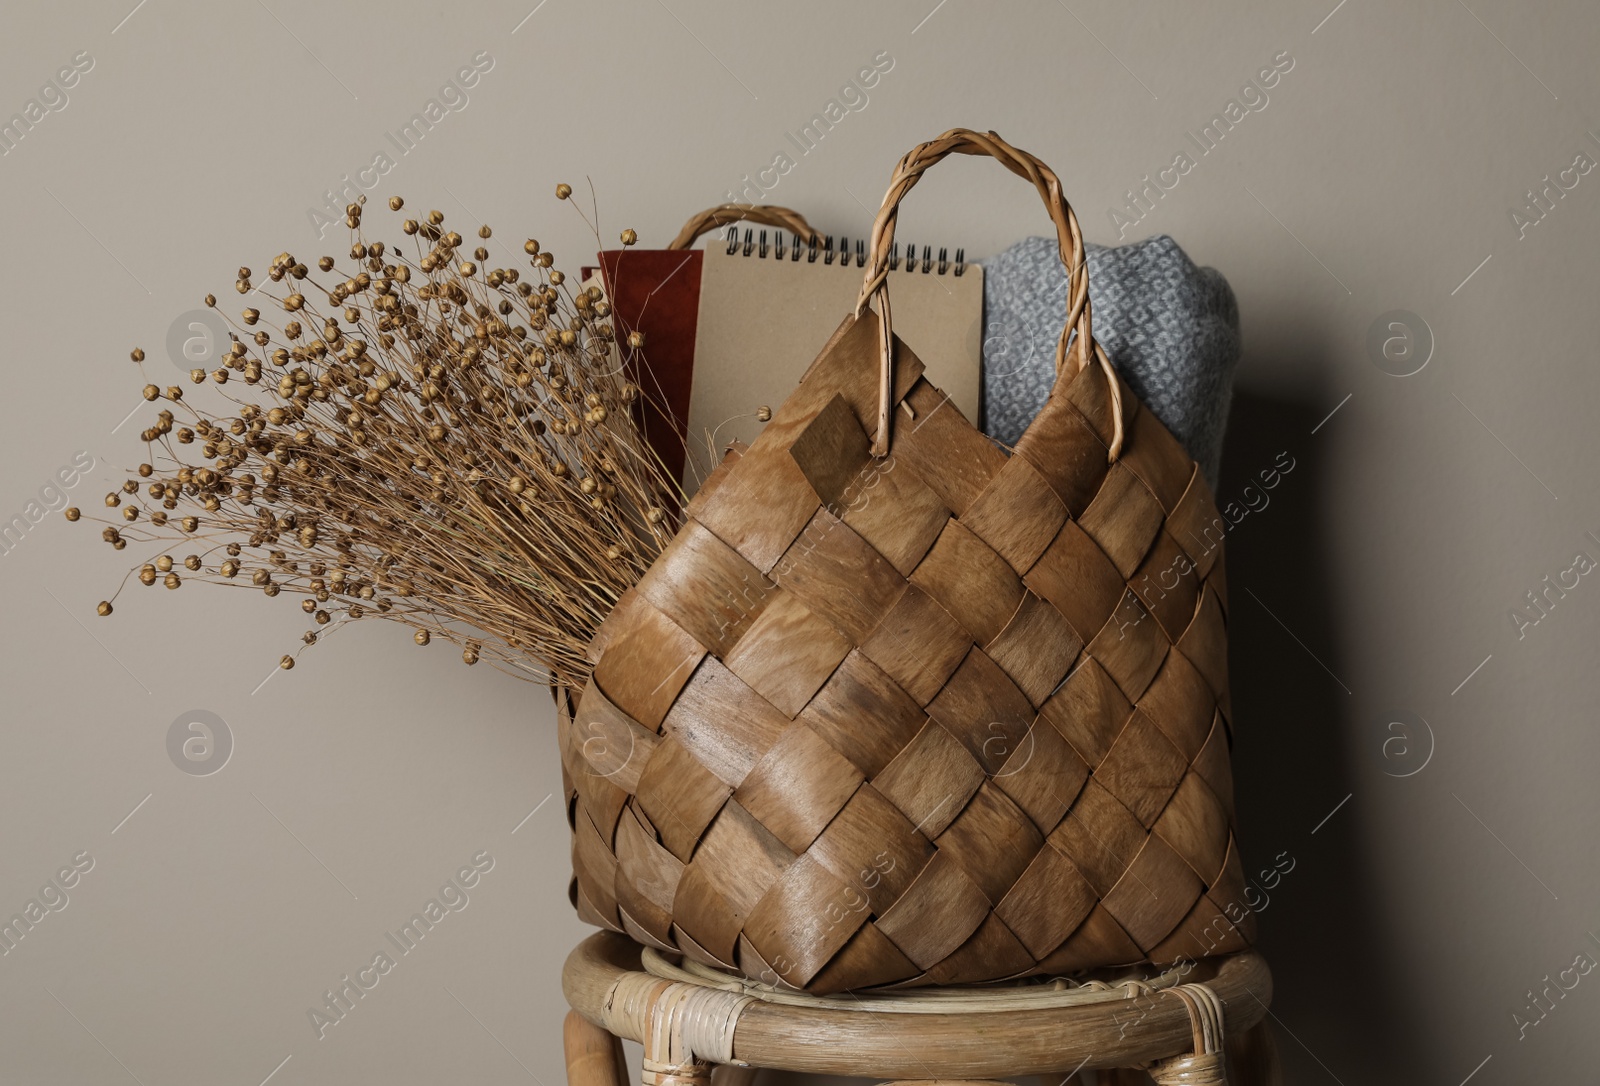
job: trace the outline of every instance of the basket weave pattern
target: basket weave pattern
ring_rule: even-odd
[[[921,376],[917,358],[868,309],[848,319],[751,447],[732,451],[689,504],[678,536],[605,622],[591,647],[593,678],[575,700],[563,693],[560,738],[573,842],[574,902],[584,920],[758,979],[819,992],[893,984],[951,984],[1237,951],[1250,941],[1233,812],[1221,522],[1197,465],[1133,393],[1092,363],[1063,374],[1050,401],[1008,457]],[[895,422],[887,456],[874,457],[871,427],[886,438],[885,402]],[[894,352],[886,398],[877,367],[885,343]]]

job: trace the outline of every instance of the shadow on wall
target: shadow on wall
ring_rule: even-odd
[[[1358,733],[1353,700],[1336,676],[1345,675],[1325,518],[1329,443],[1310,434],[1326,413],[1326,405],[1286,402],[1237,389],[1234,397],[1217,497],[1221,509],[1231,502],[1248,511],[1227,537],[1230,654],[1235,736],[1233,759],[1239,829],[1246,873],[1272,871],[1280,853],[1294,861],[1274,886],[1257,876],[1261,897],[1258,944],[1274,972],[1274,1033],[1287,1082],[1397,1083],[1420,1080],[1426,1065],[1407,1013],[1383,979],[1393,957],[1352,810],[1335,808],[1356,789],[1350,737]],[[1277,462],[1283,453],[1295,464],[1286,474]]]

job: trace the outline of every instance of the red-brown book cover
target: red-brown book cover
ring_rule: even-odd
[[[685,445],[692,387],[703,256],[700,250],[651,250],[627,249],[600,252],[601,269],[621,354],[632,380],[641,388],[640,421],[644,434],[673,478],[682,479],[685,463]],[[628,335],[635,331],[645,334],[645,346],[638,350],[628,347]]]

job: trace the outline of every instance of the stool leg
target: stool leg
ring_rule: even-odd
[[[568,1086],[628,1086],[621,1040],[574,1011],[569,1011],[564,1022],[563,1037]]]
[[[727,1064],[713,1066],[711,1074],[711,1086],[751,1086],[758,1068],[751,1066],[743,1066]]]
[[[1275,1042],[1268,1022],[1264,1019],[1244,1034],[1227,1037],[1226,1048],[1228,1058],[1234,1069],[1239,1086],[1281,1086],[1281,1072]]]

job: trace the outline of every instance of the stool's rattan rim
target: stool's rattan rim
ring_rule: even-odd
[[[1190,969],[1170,968],[1153,976],[1143,977],[1132,974],[1112,980],[1063,978],[1009,986],[927,987],[905,990],[871,990],[821,995],[772,987],[686,959],[679,965],[654,948],[643,947],[640,960],[644,971],[666,980],[696,985],[748,996],[765,1003],[806,1008],[877,1013],[927,1014],[1007,1012],[1061,1008],[1124,1000],[1180,985]]]
[[[1117,998],[1107,991],[1095,1002],[1073,1007],[1032,1004],[997,1017],[983,1016],[977,1029],[972,1011],[939,999],[925,1014],[903,1014],[887,1020],[877,1002],[855,1004],[867,1013],[848,1013],[834,1000],[817,997],[783,1006],[742,993],[711,988],[698,979],[674,980],[644,971],[640,946],[614,933],[596,933],[574,948],[563,969],[563,989],[571,1008],[611,1034],[639,1042],[652,1035],[663,1013],[677,1022],[682,1040],[699,1059],[792,1071],[895,1079],[983,1079],[1063,1072],[1076,1067],[1126,1067],[1198,1052],[1204,1048],[1186,992],[1203,985],[1215,999],[1205,999],[1206,1028],[1212,1039],[1245,1033],[1266,1017],[1272,997],[1272,975],[1260,953],[1248,950],[1198,962],[1186,984]],[[688,997],[697,988],[701,994],[690,1007]]]

